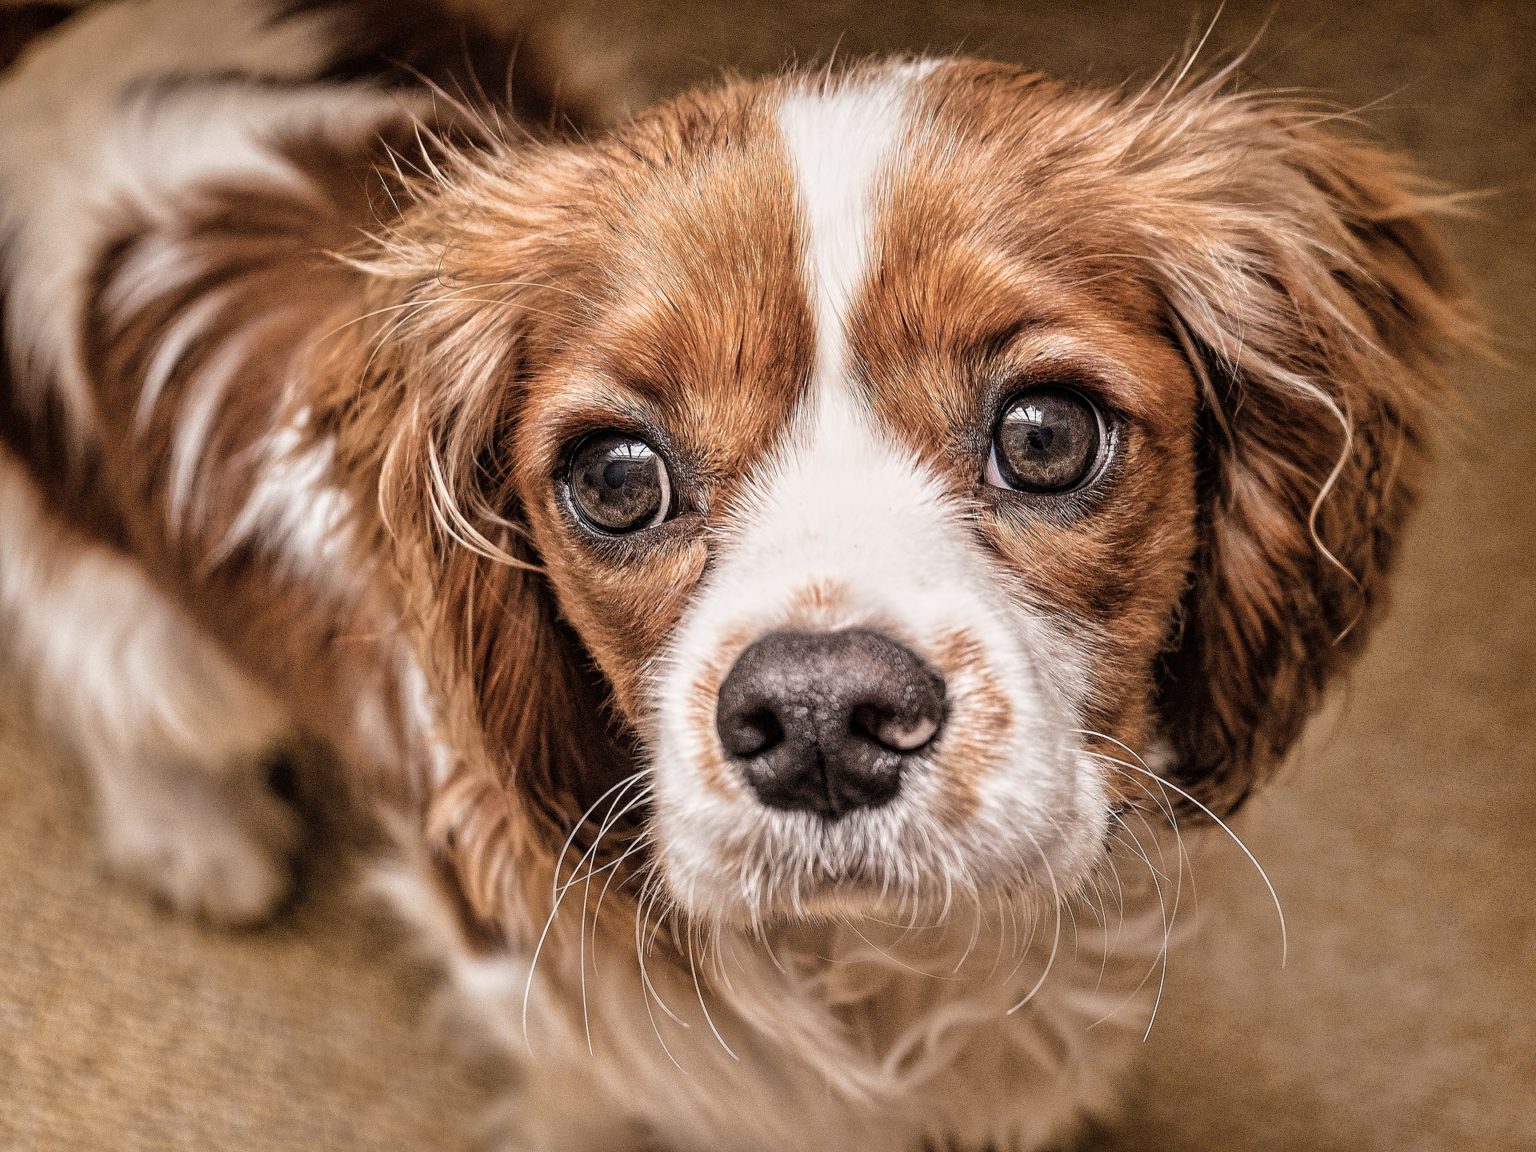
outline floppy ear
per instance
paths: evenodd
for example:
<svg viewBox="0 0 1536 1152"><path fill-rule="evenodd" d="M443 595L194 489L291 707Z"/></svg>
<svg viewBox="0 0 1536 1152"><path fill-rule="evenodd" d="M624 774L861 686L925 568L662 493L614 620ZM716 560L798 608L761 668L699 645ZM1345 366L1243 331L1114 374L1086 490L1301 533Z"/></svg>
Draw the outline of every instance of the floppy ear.
<svg viewBox="0 0 1536 1152"><path fill-rule="evenodd" d="M452 758L430 791L429 834L479 921L512 931L542 924L549 897L551 862L586 806L596 781L625 760L608 725L605 690L576 636L563 621L530 539L504 454L526 400L526 382L543 326L558 325L561 291L559 202L573 194L561 181L563 150L530 146L519 156L497 153L488 163L466 154L438 159L444 178L388 239L387 251L372 261L380 339L368 342L369 397L378 410L380 500L412 614L407 627L445 713L440 739Z"/></svg>
<svg viewBox="0 0 1536 1152"><path fill-rule="evenodd" d="M1170 321L1203 387L1198 556L1177 632L1163 661L1159 705L1177 779L1216 811L1231 811L1277 766L1330 681L1353 661L1377 617L1421 463L1449 401L1440 363L1449 347L1468 341L1473 327L1458 298L1453 271L1426 218L1444 206L1397 161L1377 150L1332 136L1310 120L1256 100L1222 95L1203 108L1208 136L1186 140L1174 207L1148 228Z"/></svg>

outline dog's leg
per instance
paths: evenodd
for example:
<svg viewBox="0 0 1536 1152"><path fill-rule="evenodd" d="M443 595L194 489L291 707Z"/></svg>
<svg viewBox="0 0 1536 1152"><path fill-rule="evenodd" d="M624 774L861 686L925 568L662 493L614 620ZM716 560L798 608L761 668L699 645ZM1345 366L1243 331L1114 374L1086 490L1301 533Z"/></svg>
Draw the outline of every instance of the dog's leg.
<svg viewBox="0 0 1536 1152"><path fill-rule="evenodd" d="M113 872L143 885L176 908L228 924L247 924L269 916L291 889L291 857L300 832L296 813L267 786L268 759L287 737L287 721L274 700L229 661L182 611L157 590L132 560L73 531L50 516L28 474L0 447L0 631L8 664L26 681L46 729L74 751L95 780L105 859Z"/></svg>

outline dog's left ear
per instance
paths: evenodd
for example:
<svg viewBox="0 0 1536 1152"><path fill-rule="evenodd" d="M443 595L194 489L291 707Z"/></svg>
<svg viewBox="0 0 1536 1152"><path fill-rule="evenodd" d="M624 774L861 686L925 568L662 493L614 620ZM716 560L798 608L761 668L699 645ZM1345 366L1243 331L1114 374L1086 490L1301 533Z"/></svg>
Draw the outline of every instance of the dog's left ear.
<svg viewBox="0 0 1536 1152"><path fill-rule="evenodd" d="M1217 812L1231 811L1278 765L1331 680L1351 663L1377 616L1424 452L1449 414L1442 364L1447 350L1470 339L1474 328L1429 219L1446 205L1397 160L1258 99L1217 95L1165 114L1190 114L1178 152L1155 191L1164 207L1146 228L1171 326L1202 386L1199 548L1194 577L1163 663L1159 705L1174 778Z"/></svg>

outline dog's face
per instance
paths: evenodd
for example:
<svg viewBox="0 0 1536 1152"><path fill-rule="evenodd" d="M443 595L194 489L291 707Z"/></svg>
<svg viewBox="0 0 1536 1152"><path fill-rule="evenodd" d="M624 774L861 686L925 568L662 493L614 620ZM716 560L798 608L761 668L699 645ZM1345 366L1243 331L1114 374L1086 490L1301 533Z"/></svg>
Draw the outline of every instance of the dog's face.
<svg viewBox="0 0 1536 1152"><path fill-rule="evenodd" d="M597 146L545 152L463 181L461 210L482 213L448 249L453 279L501 299L453 329L514 349L492 365L503 386L455 381L440 436L502 485L475 505L511 509L541 573L478 601L479 626L528 637L517 605L534 596L573 631L637 751L649 849L675 901L717 922L945 906L957 892L1058 896L1080 885L1101 856L1118 807L1206 801L1229 808L1281 754L1371 603L1402 511L1420 399L1433 384L1429 330L1446 322L1436 252L1403 208L1409 199L1380 157L1318 136L1271 108L1198 91L1160 102L1078 93L999 66L951 63L878 67L837 78L738 86L662 108ZM529 684L498 671L479 675L485 715L538 704Z"/></svg>
<svg viewBox="0 0 1536 1152"><path fill-rule="evenodd" d="M1101 845L1120 776L1094 754L1145 745L1156 657L1184 584L1195 540L1194 376L1163 330L1156 298L1132 284L1098 291L1092 277L1112 270L1095 232L1030 202L1027 177L1005 154L973 159L989 178L956 168L951 150L968 126L926 122L908 73L825 94L790 90L742 111L741 133L661 169L654 187L634 193L596 323L539 377L518 445L523 497L558 597L642 738L654 778L656 841L673 892L687 907L729 917L932 897L959 889L1075 886Z"/></svg>

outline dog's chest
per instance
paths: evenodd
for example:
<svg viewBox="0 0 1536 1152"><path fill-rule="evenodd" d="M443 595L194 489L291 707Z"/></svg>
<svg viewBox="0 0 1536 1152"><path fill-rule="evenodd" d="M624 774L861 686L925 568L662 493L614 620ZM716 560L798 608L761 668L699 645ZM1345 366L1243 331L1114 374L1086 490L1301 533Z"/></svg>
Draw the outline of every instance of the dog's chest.
<svg viewBox="0 0 1536 1152"><path fill-rule="evenodd" d="M1038 933L1028 946L966 930L959 954L843 930L811 939L723 940L695 951L694 970L652 958L643 977L610 952L587 971L584 1011L565 1027L554 1024L572 1005L545 1004L536 978L532 1000L533 1035L525 1048L519 1027L527 978L460 981L461 990L480 1000L475 1014L494 1019L529 1076L518 1103L549 1132L589 1118L597 1103L623 1132L637 1129L666 1152L828 1152L912 1152L935 1143L967 1149L1045 1147L1083 1116L1108 1107L1112 1085L1146 1013L1146 958L1070 945Z"/></svg>

